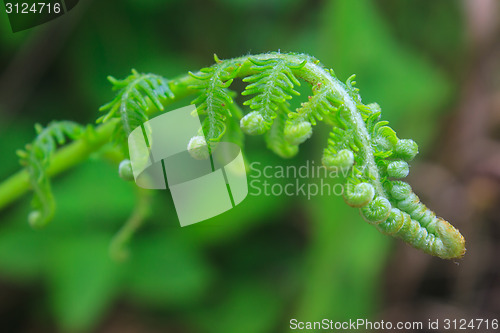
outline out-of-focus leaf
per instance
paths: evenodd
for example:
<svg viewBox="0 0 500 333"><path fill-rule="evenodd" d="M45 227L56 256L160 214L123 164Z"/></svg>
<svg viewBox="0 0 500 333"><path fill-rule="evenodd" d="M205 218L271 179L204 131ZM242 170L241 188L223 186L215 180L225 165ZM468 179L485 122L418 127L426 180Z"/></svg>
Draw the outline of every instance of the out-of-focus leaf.
<svg viewBox="0 0 500 333"><path fill-rule="evenodd" d="M169 236L166 231L134 239L130 246L130 260L126 264L123 291L134 298L152 304L167 306L178 306L190 304L199 300L213 280L213 273L210 266L199 252L177 232L173 233L179 237Z"/></svg>
<svg viewBox="0 0 500 333"><path fill-rule="evenodd" d="M77 331L84 331L93 327L110 304L117 288L117 282L118 264L111 261L108 255L109 238L95 235L85 235L85 237L77 237L65 239L59 239L53 247L48 261L47 272L50 299L52 307L60 326L66 330Z"/></svg>
<svg viewBox="0 0 500 333"><path fill-rule="evenodd" d="M20 169L19 158L16 154L17 150L24 147L25 143L32 141L35 132L32 124L23 124L19 122L12 123L8 121L6 125L0 116L0 143L1 141L0 150L0 179L2 179L8 175ZM0 115L3 111L1 105L0 106Z"/></svg>
<svg viewBox="0 0 500 333"><path fill-rule="evenodd" d="M34 232L24 223L12 223L8 226L4 226L1 230L0 235L0 274L19 281L30 280L40 277L42 272L45 256L46 237ZM27 206L22 206L27 210Z"/></svg>
<svg viewBox="0 0 500 333"><path fill-rule="evenodd" d="M249 194L242 202L232 209L220 215L203 222L185 228L193 237L195 242L203 244L207 244L220 243L226 240L230 241L236 237L243 234L253 227L263 223L270 223L273 217L283 213L289 203L291 198L284 196L275 196L255 195L259 193L252 187L250 182L256 179L248 176ZM279 165L285 162L270 151L254 151L248 155L248 163L247 168L250 173L250 164L257 162L256 167L261 173L263 168L267 166ZM261 177L259 181L265 181L265 177ZM280 180L272 179L271 182L281 181ZM255 172L248 175L256 176ZM259 189L263 186L258 185Z"/></svg>
<svg viewBox="0 0 500 333"><path fill-rule="evenodd" d="M437 58L441 66L448 69L453 69L458 75L463 69L463 65L464 61L467 56L466 47L466 31L462 29L465 13L463 5L460 1L411 1L389 0L381 0L377 2L381 11L384 16L384 20L391 24L392 33L397 37L398 43L409 45L415 45L426 54L433 58ZM425 24L422 24L422 17L425 17Z"/></svg>
<svg viewBox="0 0 500 333"><path fill-rule="evenodd" d="M118 168L101 160L89 160L79 167L54 182L53 189L57 204L55 220L44 230L54 230L54 232L67 232L73 234L77 231L102 231L108 234L115 231L128 217L133 210L135 197L133 190L134 183L127 183L118 176Z"/></svg>

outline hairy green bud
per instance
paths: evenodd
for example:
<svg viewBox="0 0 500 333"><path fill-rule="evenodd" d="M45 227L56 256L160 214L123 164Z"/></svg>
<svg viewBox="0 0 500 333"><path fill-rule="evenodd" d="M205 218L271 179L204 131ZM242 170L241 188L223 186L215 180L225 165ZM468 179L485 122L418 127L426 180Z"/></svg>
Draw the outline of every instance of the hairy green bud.
<svg viewBox="0 0 500 333"><path fill-rule="evenodd" d="M405 216L403 214L400 210L396 208L392 208L388 217L387 220L379 224L378 225L379 230L385 234L389 235L393 235L395 234L402 228L404 221ZM409 215L406 215L407 218L409 218Z"/></svg>
<svg viewBox="0 0 500 333"><path fill-rule="evenodd" d="M209 152L207 144L205 137L201 136L195 136L193 137L192 137L188 144L187 148L190 155L194 158L198 160L204 160L209 158Z"/></svg>
<svg viewBox="0 0 500 333"><path fill-rule="evenodd" d="M403 161L392 161L387 167L387 172L389 177L398 178L405 178L409 173L409 168L408 163L407 163Z"/></svg>
<svg viewBox="0 0 500 333"><path fill-rule="evenodd" d="M129 181L133 181L134 179L133 171L132 168L131 161L127 159L124 160L119 163L119 176L124 180Z"/></svg>
<svg viewBox="0 0 500 333"><path fill-rule="evenodd" d="M361 208L361 212L366 221L373 224L378 224L385 221L389 216L392 207L390 203L386 198L382 197L377 197L372 200L369 204Z"/></svg>
<svg viewBox="0 0 500 333"><path fill-rule="evenodd" d="M418 146L415 141L414 141L410 139L402 139L397 142L395 149L395 155L407 161L409 161L413 159L418 153Z"/></svg>
<svg viewBox="0 0 500 333"><path fill-rule="evenodd" d="M261 114L257 111L253 111L243 117L240 122L240 126L243 131L247 134L252 135L259 135L265 133L267 129L263 118Z"/></svg>
<svg viewBox="0 0 500 333"><path fill-rule="evenodd" d="M348 169L352 167L354 163L354 156L353 151L346 149L340 151L334 155L328 152L325 152L322 161L325 166L330 169L338 168L343 169Z"/></svg>
<svg viewBox="0 0 500 333"><path fill-rule="evenodd" d="M31 227L35 227L33 228L39 227L40 221L42 218L42 213L38 210L32 210L28 215L28 221Z"/></svg>
<svg viewBox="0 0 500 333"><path fill-rule="evenodd" d="M344 197L347 204L353 207L362 207L366 205L374 198L375 192L373 185L366 183L361 183L354 186L348 183L345 190Z"/></svg>
<svg viewBox="0 0 500 333"><path fill-rule="evenodd" d="M390 192L393 198L397 200L403 200L409 196L412 192L411 186L408 184L404 182L400 181L395 181L391 184L392 186Z"/></svg>
<svg viewBox="0 0 500 333"><path fill-rule="evenodd" d="M297 123L287 122L285 126L284 133L285 139L292 145L298 145L302 143L312 136L312 128L311 123L306 121L301 121L303 122Z"/></svg>

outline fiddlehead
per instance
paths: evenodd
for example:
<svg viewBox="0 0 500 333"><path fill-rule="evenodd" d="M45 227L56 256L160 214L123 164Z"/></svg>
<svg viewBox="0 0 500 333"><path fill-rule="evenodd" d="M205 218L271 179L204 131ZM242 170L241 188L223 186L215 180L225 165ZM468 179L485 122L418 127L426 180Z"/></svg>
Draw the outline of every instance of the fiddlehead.
<svg viewBox="0 0 500 333"><path fill-rule="evenodd" d="M32 206L33 210L29 213L28 220L33 227L42 227L52 219L55 211L55 200L51 188L49 176L47 170L51 158L56 150L57 146L65 143L67 138L75 140L80 137L84 132L85 128L78 124L68 121L54 121L44 128L38 124L35 125L37 136L31 144L27 145L25 150L20 150L17 152L20 159L20 163L28 170L30 182L34 195L32 202Z"/></svg>
<svg viewBox="0 0 500 333"><path fill-rule="evenodd" d="M462 235L447 222L439 218L421 203L408 184L397 180L406 177L410 171L408 163L419 152L416 143L408 139L400 139L386 121L380 120L381 111L377 103L364 105L352 76L344 83L338 80L333 71L322 66L315 58L302 54L265 53L226 60L215 59L217 63L198 72L169 81L153 74L140 74L136 72L123 81L111 80L115 87L120 89L116 99L102 108L109 113L100 120L105 121L113 117L121 118L120 130L126 134L135 126L147 119L148 104L155 104L157 111L178 98L198 92L199 96L193 101L198 107L198 113L205 117L200 134L192 139L188 148L196 155L195 150L207 144L209 148L224 136L230 141L235 140L241 144L242 136L237 122L245 133L254 135L266 133L266 143L271 150L283 157L291 157L297 153L299 145L310 137L317 122L322 121L333 126L322 159L325 167L339 169L345 175L344 198L348 204L359 209L364 219L382 232L400 238L413 246L433 255L443 258L459 258L465 254L465 244ZM254 96L243 104L250 106L250 111L244 116L236 105L228 88L237 77L248 84L242 94ZM301 80L312 86L312 96L295 111L289 110L288 100L298 94L294 89ZM125 162L121 165L120 174L125 177L130 175L130 165Z"/></svg>
<svg viewBox="0 0 500 333"><path fill-rule="evenodd" d="M411 242L416 247L430 254L442 257L453 258L462 256L464 251L464 240L458 231L446 221L440 218L436 217L435 213L428 209L413 192L409 184L401 181L387 181L386 187L391 197L393 205L397 208L392 209L391 214L385 223L379 225L379 229L383 232L400 238L407 242Z"/></svg>
<svg viewBox="0 0 500 333"><path fill-rule="evenodd" d="M162 101L174 98L174 95L169 86L169 81L159 75L153 74L144 74L132 69L132 74L123 80L118 80L111 76L107 77L113 86L113 90L118 90L116 97L110 102L102 106L99 111L108 112L99 118L97 122L105 122L114 117L118 117L122 120L115 129L114 138L115 141L125 147L127 138L133 129L142 124L149 119L147 112L149 111L151 103L157 110L163 111L163 106Z"/></svg>

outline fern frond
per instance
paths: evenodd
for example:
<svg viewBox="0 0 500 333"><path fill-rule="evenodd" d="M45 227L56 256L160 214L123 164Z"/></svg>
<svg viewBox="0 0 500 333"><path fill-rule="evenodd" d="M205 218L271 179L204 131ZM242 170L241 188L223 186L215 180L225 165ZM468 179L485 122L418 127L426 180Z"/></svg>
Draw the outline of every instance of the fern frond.
<svg viewBox="0 0 500 333"><path fill-rule="evenodd" d="M294 95L299 95L299 93L293 89L295 85L300 86L300 83L294 75L293 70L298 70L306 64L305 60L299 63L292 63L284 59L274 58L264 60L260 60L256 58L248 58L253 64L251 70L257 73L243 79L244 82L249 82L242 95L256 95L242 104L247 105L254 111L245 116L241 122L242 129L248 134L254 135L261 134L269 130L277 113L278 108Z"/></svg>
<svg viewBox="0 0 500 333"><path fill-rule="evenodd" d="M52 157L58 145L62 145L66 143L67 138L74 140L80 137L86 130L86 128L76 123L68 121L54 121L44 128L39 124L35 125L37 136L31 144L27 145L25 150L19 150L17 153L20 158L21 165L25 166L28 171L31 185L34 193L34 197L32 201L32 210L28 217L29 224L35 227L41 227L47 224L53 217L55 210L55 202L53 194L51 190L50 181L46 171Z"/></svg>
<svg viewBox="0 0 500 333"><path fill-rule="evenodd" d="M418 146L411 139L400 139L386 121L381 120L381 109L376 103L364 105L352 75L344 84L337 78L331 69L325 68L317 59L303 54L278 52L221 60L215 57L215 65L170 81L154 74L141 74L135 71L124 80L109 79L119 91L115 99L100 109L108 113L98 120L104 123L111 118L122 118L117 130L122 137L147 120L150 106L162 111L164 105L191 94L197 89L200 95L194 101L198 114L205 117L199 134L191 139L187 149L197 158L206 158L210 152L206 147L210 148L225 135L226 140L243 145L243 137L238 126L248 134L261 134L267 132L265 138L268 148L286 159L296 154L299 145L310 137L317 122L322 121L333 126L321 161L326 167L341 169L344 176L344 199L350 205L358 208L364 219L382 232L402 239L411 245L433 255L443 258L461 258L465 252L464 240L459 231L428 209L412 191L409 185L401 181L410 172L408 163L418 152ZM59 143L64 143L65 137L78 138L84 130L77 124L62 122L52 124L46 129L37 126L39 134L33 144L20 154L28 170L35 195L34 203L35 211L30 214L30 219L34 225L42 225L53 215L54 205L46 170L51 155ZM248 84L242 94L253 96L243 104L250 106L251 112L242 117L242 112L235 104L229 88L235 78L240 78ZM294 89L301 79L312 87L312 96L295 111L290 113L288 100L298 94ZM11 184L19 184L23 177L18 178L0 189L0 206L6 202L5 198L19 192L10 190ZM125 179L131 176L131 161L124 161L118 170ZM104 136L110 135L109 124L103 124L99 143L103 144ZM170 86L175 87L176 96L170 91Z"/></svg>
<svg viewBox="0 0 500 333"><path fill-rule="evenodd" d="M167 99L172 99L175 97L169 86L169 81L161 76L154 74L148 74L140 73L133 68L132 74L122 80L118 80L111 76L107 77L113 86L113 90L118 90L116 97L110 102L100 107L99 111L108 112L99 118L97 122L105 122L114 117L119 117L122 121L117 127L114 134L114 141L125 146L126 140L131 131L142 124L149 119L148 114L151 105L161 112L164 108L162 102Z"/></svg>
<svg viewBox="0 0 500 333"><path fill-rule="evenodd" d="M313 95L309 97L308 101L301 104L301 107L294 112L290 114L290 123L296 123L306 121L315 126L317 121L323 121L331 118L333 114L337 111L339 107L342 103L339 97L334 94L330 87L329 87L319 83L312 88Z"/></svg>
<svg viewBox="0 0 500 333"><path fill-rule="evenodd" d="M418 152L418 147L413 140L398 138L396 132L390 127L388 122L380 120L381 112L380 107L375 103L367 105L362 104L358 89L354 87L354 75L347 80L344 87L358 113L357 120L349 119L348 113L344 118L344 112L347 106L345 102L338 107L333 121L334 125L323 156L323 162L327 167L348 170L345 187L344 196L345 202L354 207L359 207L361 214L367 222L376 225L380 231L402 239L411 245L428 253L446 259L463 257L465 249L463 236L447 222L439 218L421 203L408 184L392 180L406 177L409 172L408 161L412 160ZM365 134L359 132L359 122L365 125L362 129Z"/></svg>
<svg viewBox="0 0 500 333"><path fill-rule="evenodd" d="M319 89L322 83L318 83L317 87L313 89L313 96L309 96L309 100L301 104L301 107L294 112L289 113L289 118L286 123L284 132L285 138L290 144L295 145L301 144L309 138L312 134L312 126L316 125L316 120L320 121L330 119L337 110L335 104L340 105L332 96L330 89Z"/></svg>
<svg viewBox="0 0 500 333"><path fill-rule="evenodd" d="M381 175L381 181L386 191L388 201L383 204L391 203L382 210L385 217L381 222L375 223L382 232L393 235L430 254L444 258L453 258L462 257L465 252L465 242L463 236L445 220L438 218L434 212L427 208L413 192L409 184L395 179L405 178L409 173L409 166L407 162L413 159L418 152L418 145L411 139L399 139L395 131L389 126L387 121L379 121L381 113L379 105L373 104L364 109L373 111L370 115L366 117L366 125L371 137L374 158Z"/></svg>
<svg viewBox="0 0 500 333"><path fill-rule="evenodd" d="M361 104L361 98L359 94L359 89L355 87L356 83L357 82L353 80L357 77L355 76L357 75L353 74L347 79L345 84L344 86L349 95L355 103L360 104Z"/></svg>
<svg viewBox="0 0 500 333"><path fill-rule="evenodd" d="M344 106L340 106L333 118L336 125L332 127L323 156L323 164L330 168L334 168L347 169L353 166L354 162L354 157L359 151L359 143L356 139L355 130L345 118L347 113Z"/></svg>
<svg viewBox="0 0 500 333"><path fill-rule="evenodd" d="M216 65L201 69L199 73L188 72L190 76L197 80L197 83L193 84L189 88L200 90L199 96L191 103L196 104L198 114L206 116L202 124L202 130L207 142L214 143L219 142L226 130L225 120L232 115L229 109L229 105L233 104L233 100L229 93L228 89L236 76L240 68L238 64L228 61L220 61L215 54Z"/></svg>

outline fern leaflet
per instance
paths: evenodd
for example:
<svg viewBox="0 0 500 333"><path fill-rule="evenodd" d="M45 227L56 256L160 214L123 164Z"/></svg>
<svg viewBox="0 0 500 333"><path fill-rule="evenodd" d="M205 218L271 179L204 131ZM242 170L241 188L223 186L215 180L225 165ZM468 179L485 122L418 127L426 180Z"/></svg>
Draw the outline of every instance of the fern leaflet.
<svg viewBox="0 0 500 333"><path fill-rule="evenodd" d="M277 111L281 104L287 105L287 100L291 99L293 95L299 95L299 93L293 89L295 85L300 86L300 83L294 75L293 70L297 70L303 67L306 62L305 60L298 64L291 63L284 59L277 58L273 59L261 60L254 58L248 58L254 65L250 68L257 73L243 79L244 82L249 82L242 95L256 95L242 104L247 105L254 111L245 116L241 121L241 128L248 134L262 134L270 128L277 115Z"/></svg>
<svg viewBox="0 0 500 333"><path fill-rule="evenodd" d="M122 80L118 80L111 76L107 77L113 86L113 90L118 90L118 93L112 101L100 107L100 111L107 111L107 113L99 118L97 122L105 122L114 117L119 117L122 121L117 127L114 135L115 141L126 147L126 141L128 136L134 129L142 124L149 119L148 113L151 103L158 111L163 111L163 107L162 100L171 99L175 97L169 86L169 81L161 76L154 74L146 74L140 73L133 69L131 75Z"/></svg>
<svg viewBox="0 0 500 333"><path fill-rule="evenodd" d="M47 224L53 217L55 210L55 201L51 189L49 177L47 174L47 168L50 163L50 159L56 150L57 146L66 143L66 138L75 140L81 136L84 132L85 128L76 123L68 121L54 121L44 128L39 124L35 125L37 136L31 144L27 145L25 150L19 150L17 153L20 158L20 163L27 168L29 175L31 185L34 193L34 197L32 201L32 210L29 215L28 220L33 227L41 227Z"/></svg>
<svg viewBox="0 0 500 333"><path fill-rule="evenodd" d="M197 113L200 115L207 115L202 124L202 131L205 137L206 142L213 143L220 141L226 130L225 120L232 115L229 109L229 105L233 104L233 100L228 90L227 90L236 76L240 67L236 64L230 61L222 61L215 56L216 64L211 67L201 69L199 73L189 73L191 77L195 78L198 82L190 86L190 88L200 90L200 94L192 103L197 105Z"/></svg>

